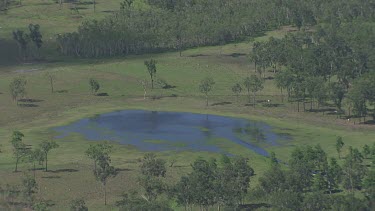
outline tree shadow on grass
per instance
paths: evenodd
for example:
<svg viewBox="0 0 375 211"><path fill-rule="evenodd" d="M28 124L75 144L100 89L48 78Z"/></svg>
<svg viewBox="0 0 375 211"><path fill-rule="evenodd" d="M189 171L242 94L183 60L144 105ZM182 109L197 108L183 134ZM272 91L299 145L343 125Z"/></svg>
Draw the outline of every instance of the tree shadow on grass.
<svg viewBox="0 0 375 211"><path fill-rule="evenodd" d="M263 104L263 107L279 107L283 105L284 104L272 103L267 104L269 103L265 104Z"/></svg>
<svg viewBox="0 0 375 211"><path fill-rule="evenodd" d="M369 120L365 122L362 124L371 125L375 125L375 120Z"/></svg>
<svg viewBox="0 0 375 211"><path fill-rule="evenodd" d="M232 57L236 58L241 56L245 56L248 54L242 53L234 53L226 55Z"/></svg>
<svg viewBox="0 0 375 211"><path fill-rule="evenodd" d="M25 98L27 99L22 99L18 100L19 102L30 103L34 103L43 102L44 100L35 99Z"/></svg>
<svg viewBox="0 0 375 211"><path fill-rule="evenodd" d="M272 206L269 204L263 203L259 203L257 204L248 204L240 205L239 208L241 210L253 210L261 208L269 208Z"/></svg>
<svg viewBox="0 0 375 211"><path fill-rule="evenodd" d="M120 172L124 172L133 171L133 169L125 168L116 168L116 171Z"/></svg>
<svg viewBox="0 0 375 211"><path fill-rule="evenodd" d="M230 102L218 102L220 103L215 103L211 104L211 106L215 106L226 105L233 104Z"/></svg>
<svg viewBox="0 0 375 211"><path fill-rule="evenodd" d="M58 91L54 91L57 93L68 93L68 90L56 90Z"/></svg>
<svg viewBox="0 0 375 211"><path fill-rule="evenodd" d="M58 179L62 177L60 176L44 176L41 178L48 179Z"/></svg>
<svg viewBox="0 0 375 211"><path fill-rule="evenodd" d="M78 170L76 169L60 169L58 170L51 170L48 172L55 173L61 173L70 172L68 173L74 172L78 172Z"/></svg>
<svg viewBox="0 0 375 211"><path fill-rule="evenodd" d="M30 108L35 107L39 107L39 105L29 103L27 104L20 104L17 106L22 107Z"/></svg>
<svg viewBox="0 0 375 211"><path fill-rule="evenodd" d="M191 58L200 57L204 57L209 55L201 54L193 54L195 55L190 55L187 57L193 57Z"/></svg>
<svg viewBox="0 0 375 211"><path fill-rule="evenodd" d="M96 94L96 96L109 96L109 94L107 93L100 93Z"/></svg>

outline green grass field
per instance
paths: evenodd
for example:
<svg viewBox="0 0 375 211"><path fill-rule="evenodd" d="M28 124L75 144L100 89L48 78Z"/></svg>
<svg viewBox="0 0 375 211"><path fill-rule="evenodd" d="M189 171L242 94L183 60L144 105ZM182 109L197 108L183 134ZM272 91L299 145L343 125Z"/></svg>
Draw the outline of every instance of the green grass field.
<svg viewBox="0 0 375 211"><path fill-rule="evenodd" d="M119 1L115 0L110 1L98 0L96 14L92 10L92 5L82 4L78 15L68 8L73 6L65 3L61 11L58 5L51 1L25 0L23 6L10 9L7 14L0 14L0 40L11 41L11 31L16 28L24 28L30 23L37 23L41 25L47 48L43 51L46 55L46 62L17 63L11 62L0 63L0 142L2 149L0 156L0 183L20 184L21 178L31 168L31 164L21 164L19 173L13 173L14 161L9 141L13 130L19 130L25 134L25 143L35 146L42 140L52 138L55 134L49 129L83 118L110 111L126 109L141 109L165 111L179 111L214 114L245 118L265 122L275 127L276 131L290 134L294 139L279 147L268 147L267 151L274 151L280 159L287 160L291 151L295 146L320 144L329 156L337 157L335 142L337 136L342 136L346 146L361 147L365 144L373 144L375 135L373 126L355 125L351 122L336 118L336 115L322 115L324 113L296 112L296 103L282 103L280 93L271 80L267 80L263 91L259 93L258 101L269 99L277 107L268 107L259 102L256 108L246 105L248 101L244 92L237 103L231 91L232 86L255 71L247 56L251 49L251 41L223 46L197 48L184 51L181 58L177 52L108 59L77 59L60 57L54 50L53 36L58 33L75 30L79 23L90 18L103 18L109 11L118 10ZM117 146L113 156L113 165L123 170L117 177L109 181L109 206L103 207L101 185L93 177L91 161L83 154L91 142L76 134L62 140L57 140L61 147L51 152L49 163L51 172L37 171L37 181L40 187L38 197L49 200L54 204L53 210L64 210L72 199L83 197L91 210L115 210L114 204L120 197L121 193L134 189L138 189L137 180L139 161L145 153L130 146ZM199 156L220 158L219 154L203 152L190 152L161 152L157 154L166 160L177 159L176 166L168 169L166 181L176 181L179 175L189 172L191 163ZM265 158L226 140L211 140L231 153L250 157L250 163L257 175L252 179L252 186L256 185L257 179L268 166ZM148 98L144 101L141 80L150 78L142 61L152 58L158 60L157 77L163 79L176 88L165 90L158 88L148 91ZM16 75L27 78L27 98L33 100L16 106L9 94L9 83ZM216 82L210 101L210 106L206 108L204 98L198 91L198 83L206 76L213 77ZM88 82L89 78L96 78L101 85L100 93L107 93L109 96L94 96L90 94ZM264 40L271 36L281 37L291 29L286 27L279 30L270 32L254 40ZM48 71L55 75L55 93L51 93L48 79L45 75ZM6 50L1 49L0 57L5 58ZM268 72L269 77L274 73Z"/></svg>

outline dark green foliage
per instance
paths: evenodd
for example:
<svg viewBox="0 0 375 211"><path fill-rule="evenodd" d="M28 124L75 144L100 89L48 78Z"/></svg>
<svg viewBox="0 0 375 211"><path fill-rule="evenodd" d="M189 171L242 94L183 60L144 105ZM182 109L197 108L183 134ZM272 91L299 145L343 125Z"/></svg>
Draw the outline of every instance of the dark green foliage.
<svg viewBox="0 0 375 211"><path fill-rule="evenodd" d="M362 164L363 160L363 158L358 149L353 149L350 146L349 150L349 154L345 159L342 169L343 169L343 184L345 188L349 190L354 191L354 189L360 189L362 184L361 183L361 182L364 177L366 173L366 169L364 165Z"/></svg>
<svg viewBox="0 0 375 211"><path fill-rule="evenodd" d="M315 211L318 210L329 210L330 208L330 198L322 192L317 191L309 194L304 198L302 208L303 206L303 210Z"/></svg>
<svg viewBox="0 0 375 211"><path fill-rule="evenodd" d="M15 30L17 31L13 31L13 38L17 43L19 47L20 53L22 56L23 54L23 59L26 59L27 57L27 50L28 44L30 40L30 38L28 34L24 33L24 31L20 30Z"/></svg>
<svg viewBox="0 0 375 211"><path fill-rule="evenodd" d="M74 199L76 200L72 200L70 204L70 210L73 211L88 211L88 209L86 205L84 200L82 199Z"/></svg>
<svg viewBox="0 0 375 211"><path fill-rule="evenodd" d="M278 210L298 210L301 206L303 198L301 194L300 193L289 190L284 190L286 191L279 191L272 193L270 197L272 206Z"/></svg>
<svg viewBox="0 0 375 211"><path fill-rule="evenodd" d="M40 32L40 28L39 24L30 24L29 27L30 34L29 34L31 41L33 41L35 45L38 48L36 49L40 49L43 43L42 38L42 36Z"/></svg>

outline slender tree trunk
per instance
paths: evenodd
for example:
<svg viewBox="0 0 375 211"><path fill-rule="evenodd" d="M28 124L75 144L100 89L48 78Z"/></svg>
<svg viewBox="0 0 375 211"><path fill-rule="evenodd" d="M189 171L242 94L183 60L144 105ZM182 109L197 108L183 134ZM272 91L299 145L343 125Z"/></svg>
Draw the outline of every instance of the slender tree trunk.
<svg viewBox="0 0 375 211"><path fill-rule="evenodd" d="M255 107L256 101L255 103L256 100L256 96L254 91L253 96L253 105L254 109Z"/></svg>
<svg viewBox="0 0 375 211"><path fill-rule="evenodd" d="M51 91L51 93L54 93L53 80L54 79L50 79Z"/></svg>
<svg viewBox="0 0 375 211"><path fill-rule="evenodd" d="M48 167L47 169L48 165L48 163L47 165L48 161L47 152L45 155L46 160L45 158L45 170L47 173L48 169Z"/></svg>
<svg viewBox="0 0 375 211"><path fill-rule="evenodd" d="M18 170L18 167L19 157L17 155L16 161L15 172L19 171Z"/></svg>
<svg viewBox="0 0 375 211"><path fill-rule="evenodd" d="M206 93L206 106L208 106L208 95Z"/></svg>
<svg viewBox="0 0 375 211"><path fill-rule="evenodd" d="M35 160L33 163L33 171L34 181L36 177L36 172L35 171L36 169L35 164Z"/></svg>
<svg viewBox="0 0 375 211"><path fill-rule="evenodd" d="M104 182L104 195L105 205L107 205L107 200L106 187L106 182Z"/></svg>

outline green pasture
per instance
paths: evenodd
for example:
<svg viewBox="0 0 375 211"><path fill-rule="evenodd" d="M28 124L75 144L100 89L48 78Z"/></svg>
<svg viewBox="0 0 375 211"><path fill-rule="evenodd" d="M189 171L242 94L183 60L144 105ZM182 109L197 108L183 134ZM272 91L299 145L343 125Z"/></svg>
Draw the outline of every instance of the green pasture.
<svg viewBox="0 0 375 211"><path fill-rule="evenodd" d="M254 66L248 59L252 41L257 40L264 40L271 36L280 37L292 29L288 27L267 33L263 36L243 42L214 47L203 47L183 51L181 58L177 52L106 59L83 59L63 58L56 53L53 39L56 34L68 31L74 31L82 21L92 18L100 18L114 10L118 10L120 0L112 1L97 0L97 12L93 12L92 5L88 4L79 5L79 13L72 9L72 4L64 4L62 9L53 1L23 0L23 6L13 8L5 14L0 14L0 43L11 42L11 30L18 28L24 28L30 23L39 23L46 42L46 61L23 63L0 63L0 141L2 152L0 156L0 184L19 184L24 173L33 174L30 163L20 165L20 172L13 173L14 163L10 141L12 131L19 130L25 134L25 143L35 147L43 140L53 138L57 134L50 128L68 124L79 119L111 111L127 109L141 109L161 111L175 111L213 114L244 118L257 121L262 121L274 127L275 132L291 135L292 140L283 142L278 146L265 148L270 152L274 151L280 160L287 161L292 149L297 146L320 144L330 157L338 157L335 147L336 136L342 136L345 143L345 150L349 146L361 148L364 144L372 144L375 140L374 126L355 125L353 120L349 121L337 118L337 115L308 112L296 112L297 103L287 103L286 98L282 101L280 90L275 87L273 80L266 80L264 87L257 98L258 102L255 108L249 105L245 89L237 102L230 88L236 83L242 83L244 77L254 74ZM54 204L53 210L64 210L72 199L83 197L91 210L110 210L115 209L114 203L120 199L121 193L139 188L137 181L139 160L145 153L131 146L123 146L114 142L113 165L121 170L118 176L108 182L109 206L103 207L101 185L95 179L92 173L92 162L85 156L84 152L92 142L86 140L77 133L57 141L60 147L52 151L49 157L49 173L37 170L36 175L39 186L38 198L49 200ZM168 161L176 160L175 166L168 168L166 180L171 183L190 170L190 164L199 157L220 159L220 154L203 152L177 151L156 152L161 157ZM256 174L251 183L255 187L258 178L268 167L267 159L225 139L214 139L209 141L219 146L230 153L247 157ZM143 90L140 80L150 79L143 61L152 58L157 60L157 78L163 79L176 88L164 89L157 86L154 90L147 89L147 99L143 100ZM24 77L27 81L27 101L23 102L18 107L9 94L9 84L14 77ZM213 77L216 83L210 97L210 106L206 107L204 97L198 90L198 83L206 76ZM101 86L99 93L105 93L109 96L95 96L91 94L88 81L91 77L97 79ZM55 92L51 93L48 79L46 77L47 71L55 76L54 86ZM4 59L9 53L4 48L0 50L0 57ZM148 140L153 143L163 143L163 140ZM273 72L267 72L267 76L273 76ZM265 103L266 100L271 100L270 104Z"/></svg>

